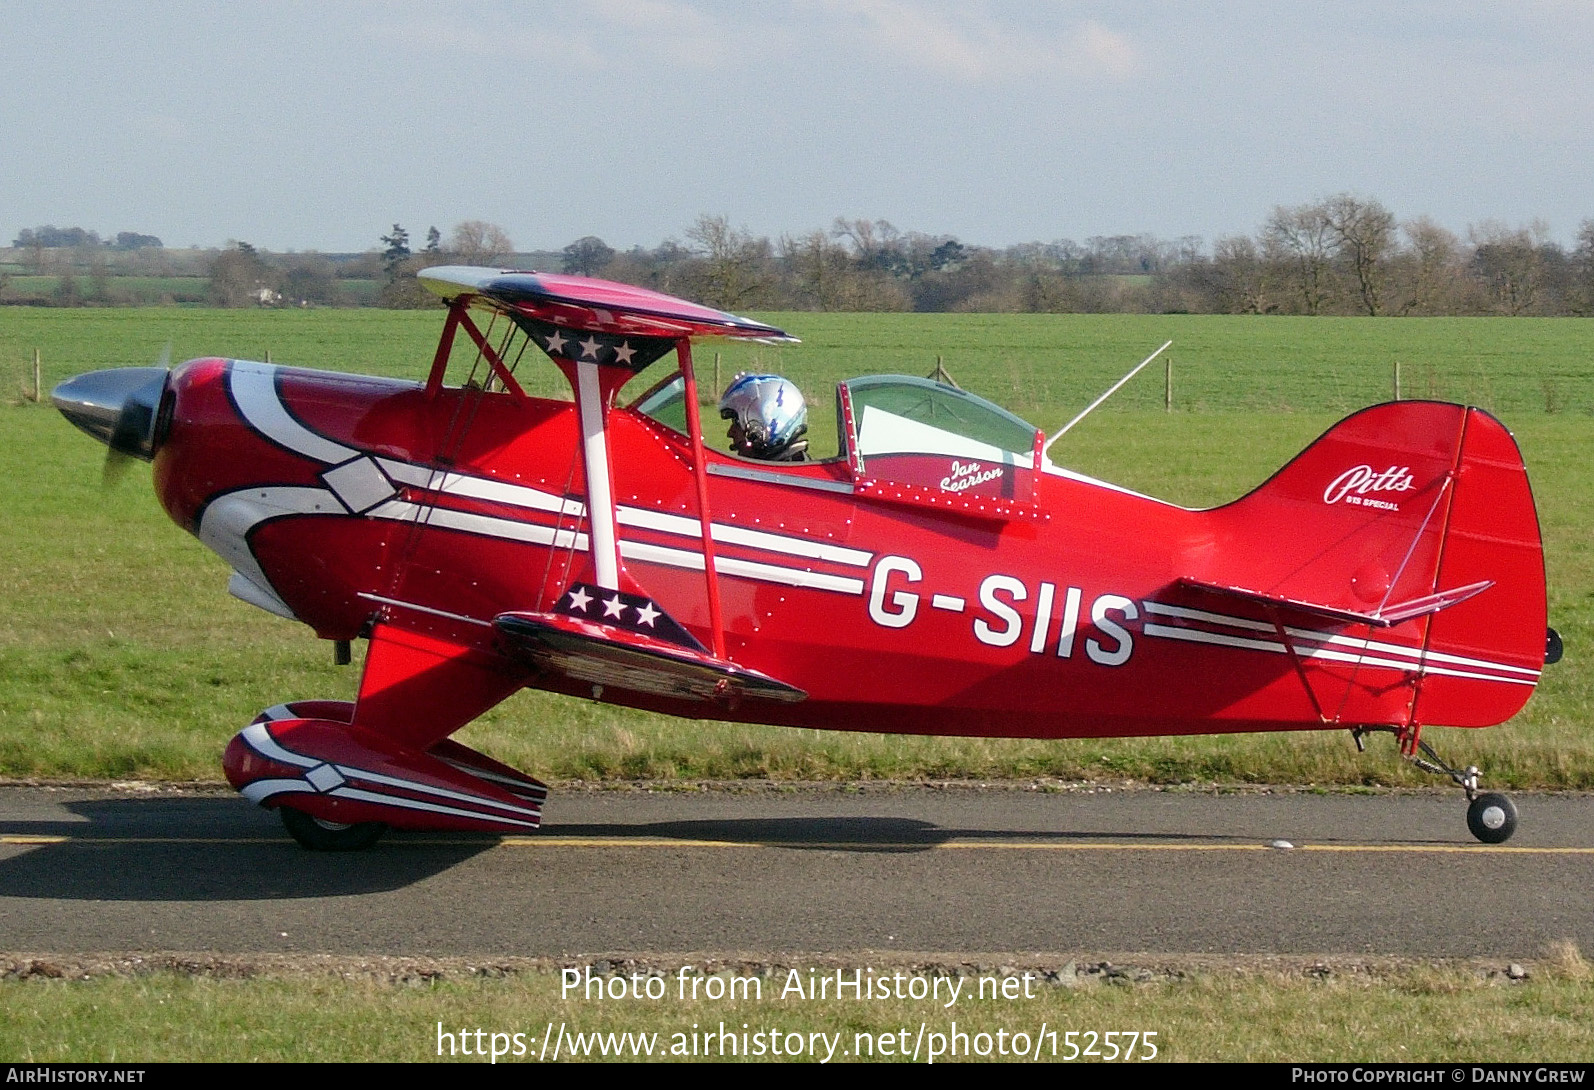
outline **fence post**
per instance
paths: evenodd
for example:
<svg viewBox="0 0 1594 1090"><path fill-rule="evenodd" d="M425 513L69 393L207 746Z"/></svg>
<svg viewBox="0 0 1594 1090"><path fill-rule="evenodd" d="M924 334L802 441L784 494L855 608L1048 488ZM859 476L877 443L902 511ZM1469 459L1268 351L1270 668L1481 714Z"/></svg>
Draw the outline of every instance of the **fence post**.
<svg viewBox="0 0 1594 1090"><path fill-rule="evenodd" d="M936 358L936 368L928 377L934 381L958 389L962 388L945 368L942 355L938 354Z"/></svg>
<svg viewBox="0 0 1594 1090"><path fill-rule="evenodd" d="M41 358L40 349L36 347L33 354L34 390L34 402L39 403L42 397L41 372Z"/></svg>
<svg viewBox="0 0 1594 1090"><path fill-rule="evenodd" d="M1171 354L1165 361L1165 412L1171 413L1173 405L1173 362Z"/></svg>
<svg viewBox="0 0 1594 1090"><path fill-rule="evenodd" d="M1401 367L1400 362L1398 359L1393 362L1393 400L1397 402L1401 400Z"/></svg>

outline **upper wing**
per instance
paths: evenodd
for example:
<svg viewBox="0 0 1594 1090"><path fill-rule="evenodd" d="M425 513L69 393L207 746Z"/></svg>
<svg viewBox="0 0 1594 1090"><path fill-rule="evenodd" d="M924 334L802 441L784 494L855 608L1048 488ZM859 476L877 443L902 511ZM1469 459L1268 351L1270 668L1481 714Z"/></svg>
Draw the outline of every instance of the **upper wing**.
<svg viewBox="0 0 1594 1090"><path fill-rule="evenodd" d="M476 296L494 305L568 329L622 335L673 338L707 336L786 342L797 340L778 328L644 288L600 279L535 272L456 266L438 266L421 270L416 276L425 287L447 301L466 295Z"/></svg>

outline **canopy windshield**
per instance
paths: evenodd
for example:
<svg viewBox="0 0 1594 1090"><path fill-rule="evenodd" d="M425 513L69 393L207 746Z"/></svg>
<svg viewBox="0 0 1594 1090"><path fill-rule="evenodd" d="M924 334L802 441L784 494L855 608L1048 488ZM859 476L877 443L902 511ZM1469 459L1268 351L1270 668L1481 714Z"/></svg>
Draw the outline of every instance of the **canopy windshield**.
<svg viewBox="0 0 1594 1090"><path fill-rule="evenodd" d="M856 433L852 438L855 450L861 456L914 453L938 454L1010 463L1028 462L1036 440L1036 428L1013 414L973 394L923 378L896 375L859 378L844 384L850 396Z"/></svg>
<svg viewBox="0 0 1594 1090"><path fill-rule="evenodd" d="M629 407L682 434L688 433L688 426L684 375L676 373L668 375L635 399Z"/></svg>

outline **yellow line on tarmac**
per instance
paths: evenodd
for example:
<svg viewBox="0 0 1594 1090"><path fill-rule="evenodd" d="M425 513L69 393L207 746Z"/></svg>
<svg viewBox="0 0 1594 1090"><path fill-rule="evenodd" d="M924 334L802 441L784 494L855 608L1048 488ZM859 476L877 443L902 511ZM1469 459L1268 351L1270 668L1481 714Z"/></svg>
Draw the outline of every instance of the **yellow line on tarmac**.
<svg viewBox="0 0 1594 1090"><path fill-rule="evenodd" d="M515 848L700 849L794 849L852 851L919 851L942 850L1083 852L1098 851L1141 852L1247 852L1260 851L1334 853L1426 853L1594 856L1594 847L1536 847L1475 844L1300 844L1286 850L1262 843L1132 843L1031 840L863 841L728 840L657 837L548 836L504 836L496 846ZM17 834L2 834L0 845L37 846L64 844L101 845L128 844L288 844L287 837L120 837ZM486 845L479 839L429 838L399 842L393 846Z"/></svg>
<svg viewBox="0 0 1594 1090"><path fill-rule="evenodd" d="M1218 852L1229 851L1270 851L1418 853L1497 853L1551 855L1594 855L1594 847L1535 847L1495 845L1299 845L1291 849L1279 849L1263 843L1126 843L1100 842L957 840L939 842L801 841L711 840L658 837L567 837L507 836L499 842L504 847L709 848L792 848L838 850L948 850L1081 851Z"/></svg>

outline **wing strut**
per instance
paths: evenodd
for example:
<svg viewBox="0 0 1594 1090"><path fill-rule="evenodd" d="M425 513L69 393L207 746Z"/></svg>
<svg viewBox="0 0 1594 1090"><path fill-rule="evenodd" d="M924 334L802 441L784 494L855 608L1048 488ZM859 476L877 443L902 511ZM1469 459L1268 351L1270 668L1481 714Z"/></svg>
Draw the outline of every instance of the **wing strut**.
<svg viewBox="0 0 1594 1090"><path fill-rule="evenodd" d="M586 491L591 553L598 586L606 590L619 590L619 556L611 474L609 465L606 428L606 412L614 391L602 383L598 363L576 360L569 365L574 375L586 478Z"/></svg>
<svg viewBox="0 0 1594 1090"><path fill-rule="evenodd" d="M448 305L448 313L426 384L426 393L428 398L435 398L441 391L448 362L451 354L454 337L466 305L464 301L467 297L461 297L450 301Z"/></svg>
<svg viewBox="0 0 1594 1090"><path fill-rule="evenodd" d="M692 445L693 470L698 498L707 595L710 616L711 648L716 659L725 659L723 628L712 527L701 420L689 338L681 337L676 344L679 368L684 380L688 429Z"/></svg>
<svg viewBox="0 0 1594 1090"><path fill-rule="evenodd" d="M448 315L426 386L427 395L432 398L440 391L456 330L463 327L492 371L510 393L523 404L530 400L506 363L469 316L468 309L471 296L463 295L450 300L448 304Z"/></svg>

